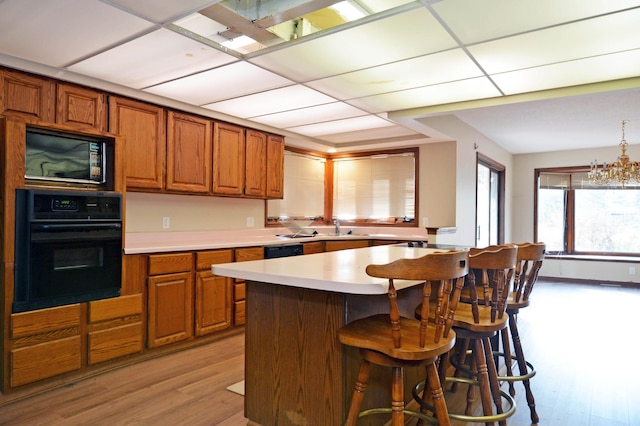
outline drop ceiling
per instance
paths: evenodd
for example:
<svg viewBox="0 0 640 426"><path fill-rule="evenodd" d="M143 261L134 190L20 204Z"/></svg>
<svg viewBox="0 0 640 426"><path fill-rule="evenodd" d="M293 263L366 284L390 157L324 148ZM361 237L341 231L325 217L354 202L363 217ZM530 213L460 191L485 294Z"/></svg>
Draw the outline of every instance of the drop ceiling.
<svg viewBox="0 0 640 426"><path fill-rule="evenodd" d="M217 1L205 0L0 0L0 64L75 82L284 134L288 144L323 150L343 150L385 148L456 139L456 135L442 133L437 127L439 115L452 115L514 154L618 145L620 119L628 119L627 138L631 145L640 141L640 1L618 0L596 1L572 0L450 0L410 2L403 0L349 0L364 16L344 23L315 10L335 3L330 0L233 0ZM238 48L224 45L226 39L237 40L242 33L255 35L258 43ZM239 15L234 5L261 12L259 16ZM325 25L314 21L319 14L333 22ZM310 32L300 32L304 25L315 28Z"/></svg>

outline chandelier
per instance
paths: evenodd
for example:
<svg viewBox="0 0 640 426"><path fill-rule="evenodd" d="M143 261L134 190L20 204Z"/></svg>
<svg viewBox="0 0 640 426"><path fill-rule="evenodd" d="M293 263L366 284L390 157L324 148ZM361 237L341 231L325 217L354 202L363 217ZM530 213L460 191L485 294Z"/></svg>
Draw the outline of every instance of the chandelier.
<svg viewBox="0 0 640 426"><path fill-rule="evenodd" d="M623 189L628 182L636 183L640 183L640 162L630 161L629 157L626 153L628 144L625 139L625 125L629 120L620 121L622 129L622 139L619 145L621 149L621 153L616 162L609 164L605 162L600 168L597 161L592 162L588 176L590 183L596 185L609 185L619 183Z"/></svg>

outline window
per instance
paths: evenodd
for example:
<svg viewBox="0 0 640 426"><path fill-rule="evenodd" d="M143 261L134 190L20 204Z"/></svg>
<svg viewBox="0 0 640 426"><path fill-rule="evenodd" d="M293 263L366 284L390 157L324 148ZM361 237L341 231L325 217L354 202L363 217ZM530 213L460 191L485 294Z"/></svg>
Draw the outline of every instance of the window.
<svg viewBox="0 0 640 426"><path fill-rule="evenodd" d="M640 254L640 241L637 237L640 233L640 186L627 185L624 189L618 186L594 186L589 183L587 177L588 167L561 169L536 169L536 241L545 241L548 253L571 254L633 255Z"/></svg>
<svg viewBox="0 0 640 426"><path fill-rule="evenodd" d="M415 226L417 200L418 164L418 148L381 151L374 153L339 154L332 157L309 153L289 146L285 151L284 172L284 196L282 200L270 200L266 201L267 225L278 225L278 220L282 217L293 219L315 221L317 226L323 223L330 224L336 217L345 223L359 224L368 223L402 226Z"/></svg>
<svg viewBox="0 0 640 426"><path fill-rule="evenodd" d="M282 200L267 200L267 223L276 223L280 217L288 217L294 219L322 220L324 216L324 202L325 158L318 157L286 150L284 160L284 195Z"/></svg>
<svg viewBox="0 0 640 426"><path fill-rule="evenodd" d="M476 247L485 247L491 245L504 243L504 183L505 167L502 165L478 153L477 163L476 204Z"/></svg>
<svg viewBox="0 0 640 426"><path fill-rule="evenodd" d="M416 156L414 151L408 151L333 159L333 217L345 221L377 223L415 223L416 189Z"/></svg>

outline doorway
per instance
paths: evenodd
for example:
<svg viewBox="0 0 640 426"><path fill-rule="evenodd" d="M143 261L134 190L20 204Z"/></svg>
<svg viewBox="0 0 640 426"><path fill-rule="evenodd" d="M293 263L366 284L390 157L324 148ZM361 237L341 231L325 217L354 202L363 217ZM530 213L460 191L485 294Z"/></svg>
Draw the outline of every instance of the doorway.
<svg viewBox="0 0 640 426"><path fill-rule="evenodd" d="M477 173L476 196L476 247L485 247L491 245L500 244L504 244L504 180L505 168L504 166L481 154L477 154Z"/></svg>

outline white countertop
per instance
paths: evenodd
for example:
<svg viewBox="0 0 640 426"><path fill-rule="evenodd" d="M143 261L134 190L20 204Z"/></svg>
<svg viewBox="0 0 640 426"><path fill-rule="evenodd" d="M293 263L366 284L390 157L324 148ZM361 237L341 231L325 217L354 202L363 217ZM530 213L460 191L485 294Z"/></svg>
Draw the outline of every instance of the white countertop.
<svg viewBox="0 0 640 426"><path fill-rule="evenodd" d="M368 276L365 271L366 266L370 264L385 264L401 258L417 258L438 250L429 248L405 247L394 245L385 245L365 248L344 250L339 251L281 258L212 265L213 274L248 280L319 290L353 294L387 294L388 280ZM395 283L397 290L419 284L421 281L399 281Z"/></svg>
<svg viewBox="0 0 640 426"><path fill-rule="evenodd" d="M344 234L337 236L328 234L333 231L333 227L322 227L312 228L318 230L321 234L314 237L302 238L284 238L277 235L291 233L287 229L279 227L268 228L236 230L174 232L132 233L125 234L124 254L132 254L151 253L229 248L302 243L327 240L360 239L367 239L413 241L427 241L429 236L425 228L408 227L343 227ZM346 234L349 230L353 230L353 235Z"/></svg>

